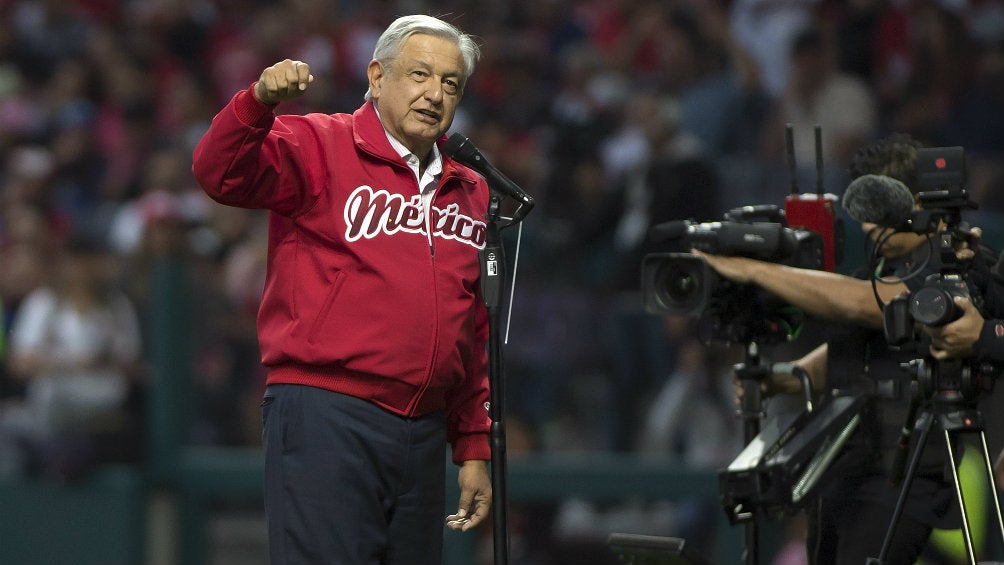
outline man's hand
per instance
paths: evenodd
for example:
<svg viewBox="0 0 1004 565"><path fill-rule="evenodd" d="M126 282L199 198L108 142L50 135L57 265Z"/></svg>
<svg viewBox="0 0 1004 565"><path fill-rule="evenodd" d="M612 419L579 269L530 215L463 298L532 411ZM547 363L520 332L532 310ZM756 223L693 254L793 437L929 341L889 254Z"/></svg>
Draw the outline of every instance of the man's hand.
<svg viewBox="0 0 1004 565"><path fill-rule="evenodd" d="M457 512L446 517L446 526L453 530L466 531L477 526L487 518L492 502L492 492L488 468L488 461L480 460L468 460L463 463L459 471L458 482L460 489L460 498Z"/></svg>
<svg viewBox="0 0 1004 565"><path fill-rule="evenodd" d="M792 394L800 392L803 388L801 380L793 374L787 373L771 373L765 378L759 381L759 389L761 398L768 398L778 394ZM744 384L742 380L738 378L733 378L733 387L735 394L734 403L737 408L742 408L742 402L745 395Z"/></svg>
<svg viewBox="0 0 1004 565"><path fill-rule="evenodd" d="M742 284L751 282L751 276L750 269L756 264L756 260L738 256L724 256L709 254L694 249L690 252L702 258L720 275L734 282Z"/></svg>
<svg viewBox="0 0 1004 565"><path fill-rule="evenodd" d="M266 104L275 104L299 97L304 93L308 85L314 78L307 63L287 59L264 69L254 87L255 98Z"/></svg>
<svg viewBox="0 0 1004 565"><path fill-rule="evenodd" d="M956 258L961 261L966 261L974 259L979 248L982 233L982 229L978 227L973 227L963 233L963 237L955 241Z"/></svg>
<svg viewBox="0 0 1004 565"><path fill-rule="evenodd" d="M983 328L984 320L982 316L969 299L958 296L954 298L955 305L962 311L962 316L947 324L938 327L924 326L924 331L931 336L931 355L938 360L943 360L960 357L965 357L971 354L973 346L978 339Z"/></svg>

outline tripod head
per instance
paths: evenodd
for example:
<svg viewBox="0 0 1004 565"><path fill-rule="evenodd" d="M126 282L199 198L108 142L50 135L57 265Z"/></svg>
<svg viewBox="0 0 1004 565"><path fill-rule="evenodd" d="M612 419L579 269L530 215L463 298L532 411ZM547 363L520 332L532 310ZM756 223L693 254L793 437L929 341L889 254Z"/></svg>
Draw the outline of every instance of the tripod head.
<svg viewBox="0 0 1004 565"><path fill-rule="evenodd" d="M975 407L982 395L992 391L996 377L996 368L991 364L964 359L935 360L928 355L902 364L902 368L911 373L916 386L915 394L920 403L926 402L943 409L969 409Z"/></svg>

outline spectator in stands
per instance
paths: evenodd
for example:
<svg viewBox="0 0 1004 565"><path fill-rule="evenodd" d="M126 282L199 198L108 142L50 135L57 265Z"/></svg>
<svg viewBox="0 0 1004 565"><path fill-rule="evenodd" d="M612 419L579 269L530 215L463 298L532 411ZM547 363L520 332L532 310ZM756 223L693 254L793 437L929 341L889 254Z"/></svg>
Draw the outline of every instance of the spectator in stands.
<svg viewBox="0 0 1004 565"><path fill-rule="evenodd" d="M829 35L816 28L810 28L798 34L791 45L790 71L783 95L777 100L771 117L762 133L762 142L767 156L775 163L785 162L785 124L791 124L795 135L794 154L797 164L804 170L813 170L816 162L815 146L813 139L814 127L819 125L821 132L823 162L828 186L844 185L847 180L845 171L855 151L876 135L879 126L876 102L864 79L838 69L835 48Z"/></svg>
<svg viewBox="0 0 1004 565"><path fill-rule="evenodd" d="M735 376L726 362L738 360L736 348L720 344L705 346L692 336L695 331L693 321L677 317L666 319L667 323L680 326L680 342L677 346L677 365L645 407L644 422L637 439L637 450L644 454L669 455L696 469L715 471L727 467L742 449L741 421L734 407L732 383ZM704 497L684 497L671 503L677 516L675 534L707 555L712 555L719 532L717 526L721 508Z"/></svg>
<svg viewBox="0 0 1004 565"><path fill-rule="evenodd" d="M17 474L42 474L65 478L77 476L100 457L98 440L111 434L124 434L137 428L128 407L130 398L141 374L139 324L132 302L113 284L111 255L89 237L75 237L68 242L59 257L52 282L37 289L26 298L12 324L9 348L9 367L12 375L25 381L25 401L7 407L0 415L0 456L6 472Z"/></svg>

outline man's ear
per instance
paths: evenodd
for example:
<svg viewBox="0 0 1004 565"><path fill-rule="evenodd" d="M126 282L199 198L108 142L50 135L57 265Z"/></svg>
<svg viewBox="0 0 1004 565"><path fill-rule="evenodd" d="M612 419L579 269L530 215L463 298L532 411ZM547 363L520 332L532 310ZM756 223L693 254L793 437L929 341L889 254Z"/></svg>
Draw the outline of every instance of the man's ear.
<svg viewBox="0 0 1004 565"><path fill-rule="evenodd" d="M373 99L379 98L381 84L383 79L385 76L385 70L382 64L378 61L374 59L369 64L367 68L367 73L370 93Z"/></svg>

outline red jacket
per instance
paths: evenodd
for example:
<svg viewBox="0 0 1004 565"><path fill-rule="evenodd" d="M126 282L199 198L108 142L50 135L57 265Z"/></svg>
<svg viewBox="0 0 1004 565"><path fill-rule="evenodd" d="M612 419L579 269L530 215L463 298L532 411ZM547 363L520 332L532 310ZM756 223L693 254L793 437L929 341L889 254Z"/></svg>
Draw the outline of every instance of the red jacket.
<svg viewBox="0 0 1004 565"><path fill-rule="evenodd" d="M488 189L482 177L444 155L444 171L432 205L433 244L431 249L415 176L391 146L372 105L367 102L353 114L276 115L249 90L238 92L214 120L194 151L193 172L205 191L215 200L226 205L270 210L267 276L258 316L258 334L268 383L304 384L365 398L398 415L415 416L445 408L454 461L488 458L487 312L480 295L478 250L484 247Z"/></svg>

